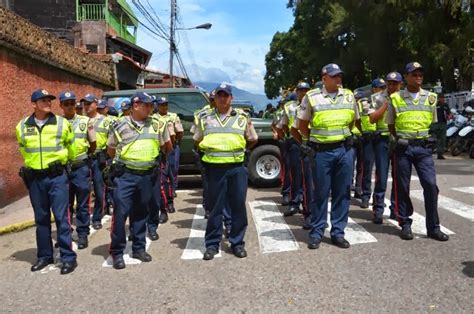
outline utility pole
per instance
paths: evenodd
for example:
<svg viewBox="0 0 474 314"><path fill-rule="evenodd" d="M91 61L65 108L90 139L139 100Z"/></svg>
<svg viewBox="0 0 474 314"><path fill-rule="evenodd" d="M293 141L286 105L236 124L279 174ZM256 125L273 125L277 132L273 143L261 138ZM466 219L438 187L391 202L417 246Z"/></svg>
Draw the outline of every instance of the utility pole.
<svg viewBox="0 0 474 314"><path fill-rule="evenodd" d="M174 88L175 86L173 68L174 55L175 51L176 48L174 39L175 35L175 31L176 9L176 0L171 0L171 4L170 25L170 52L169 65L170 71L169 69L170 79L170 87Z"/></svg>

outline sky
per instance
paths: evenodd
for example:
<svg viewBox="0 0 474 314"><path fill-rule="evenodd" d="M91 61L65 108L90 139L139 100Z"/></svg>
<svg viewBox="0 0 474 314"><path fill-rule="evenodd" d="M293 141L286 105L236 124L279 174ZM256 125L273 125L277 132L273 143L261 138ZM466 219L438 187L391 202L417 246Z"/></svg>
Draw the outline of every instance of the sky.
<svg viewBox="0 0 474 314"><path fill-rule="evenodd" d="M264 94L265 56L268 51L273 35L278 31L287 31L293 23L292 11L286 8L287 0L177 0L182 23L176 26L182 28L189 28L205 23L213 23L212 28L208 30L198 29L183 31L177 31L177 38L178 48L188 73L192 81L221 82L226 82L253 93ZM165 40L153 37L150 32L139 26L137 44L153 53L149 66L153 69L169 73L169 49L168 44ZM169 26L170 6L170 0L142 0L141 3L146 6L148 1L164 25ZM176 65L174 73L182 74ZM136 13L137 11L131 0L129 2Z"/></svg>

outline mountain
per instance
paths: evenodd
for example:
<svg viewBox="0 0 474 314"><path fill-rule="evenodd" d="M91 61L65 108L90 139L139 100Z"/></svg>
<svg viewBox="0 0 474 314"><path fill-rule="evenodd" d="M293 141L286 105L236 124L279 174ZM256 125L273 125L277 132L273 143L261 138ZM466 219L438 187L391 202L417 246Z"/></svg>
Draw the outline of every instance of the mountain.
<svg viewBox="0 0 474 314"><path fill-rule="evenodd" d="M264 95L251 93L247 91L241 89L231 84L232 86L232 90L234 99L239 100L246 100L251 102L254 106L255 113L260 110L264 110L267 104L272 103L275 107L276 101L274 100L270 100ZM194 84L206 90L206 91L210 91L217 87L221 83L205 82L194 82Z"/></svg>

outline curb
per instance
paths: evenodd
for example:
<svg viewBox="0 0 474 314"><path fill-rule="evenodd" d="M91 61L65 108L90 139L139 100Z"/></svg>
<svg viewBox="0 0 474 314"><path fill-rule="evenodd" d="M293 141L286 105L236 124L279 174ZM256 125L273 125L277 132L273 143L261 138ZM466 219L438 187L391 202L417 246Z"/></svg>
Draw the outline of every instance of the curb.
<svg viewBox="0 0 474 314"><path fill-rule="evenodd" d="M35 221L33 220L27 220L29 221L25 221L17 223L16 223L3 227L0 228L0 235L8 234L10 233L22 231L35 225Z"/></svg>

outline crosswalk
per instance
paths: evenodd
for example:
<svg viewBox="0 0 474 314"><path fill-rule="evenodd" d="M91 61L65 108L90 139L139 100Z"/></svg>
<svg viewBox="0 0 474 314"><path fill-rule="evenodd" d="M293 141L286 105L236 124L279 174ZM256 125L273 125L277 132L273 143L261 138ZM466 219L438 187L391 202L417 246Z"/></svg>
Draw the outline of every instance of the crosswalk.
<svg viewBox="0 0 474 314"><path fill-rule="evenodd" d="M283 217L278 205L272 201L250 201L248 203L256 229L259 247L262 254L276 253L292 251L297 251L301 248L292 230ZM202 205L197 205L192 226L186 248L181 257L183 259L189 260L196 259L202 259L204 248L204 239L205 223ZM345 230L345 237L351 245L371 243L377 243L377 238L356 221L349 217L347 226ZM439 210L446 210L474 222L474 206L470 204L466 204L441 195L439 197ZM426 232L425 217L416 212L412 216L412 230L416 238L426 237ZM399 228L397 221L389 218L390 212L389 207L390 201L385 199L386 207L384 213L384 221ZM459 187L452 190L463 193L474 194L474 187ZM410 195L415 199L423 201L423 190L413 190ZM450 236L456 233L444 226L440 226L441 230ZM330 229L330 213L328 219L329 228L325 229L327 233Z"/></svg>

